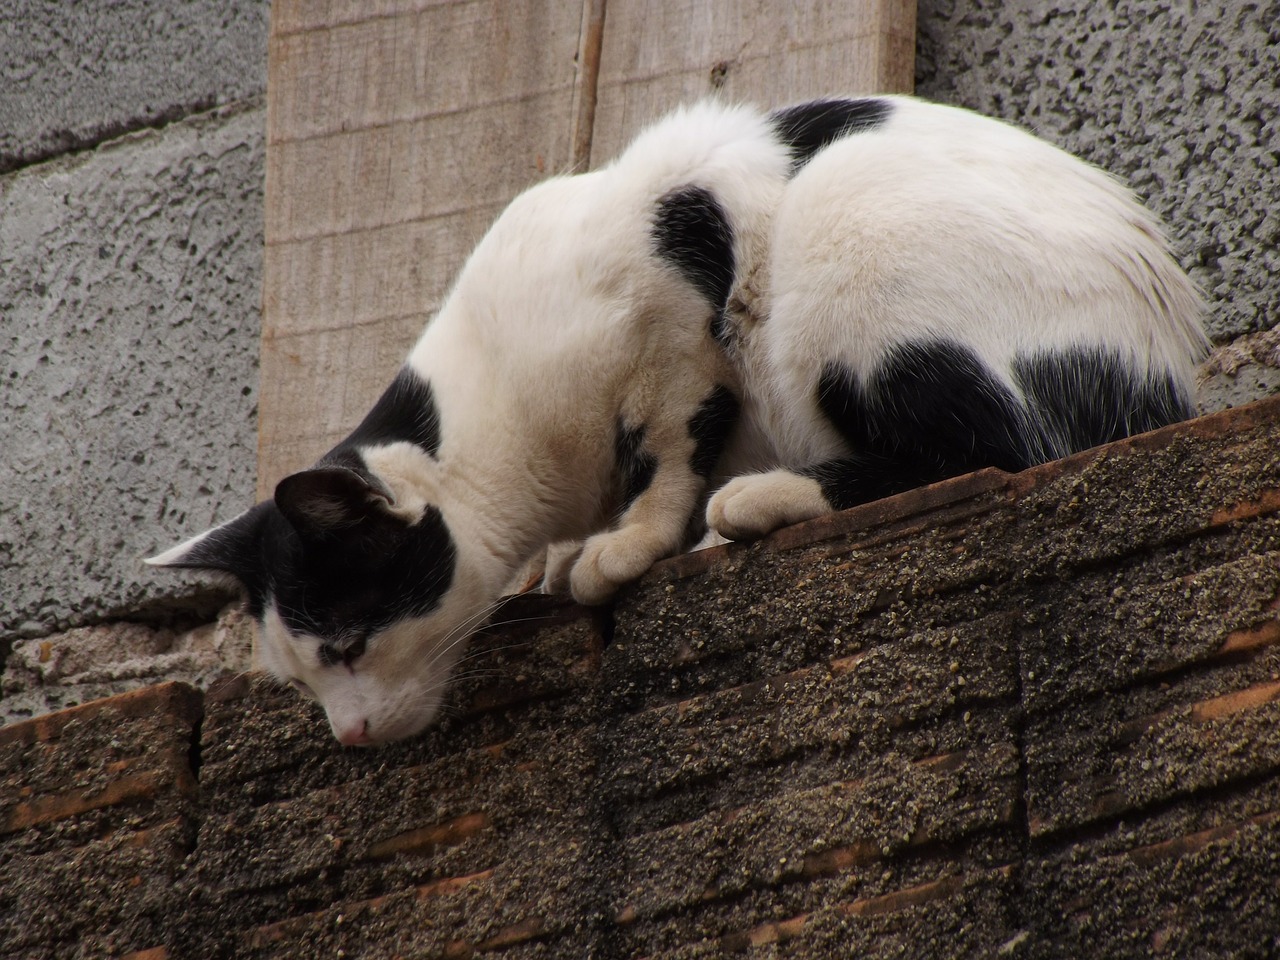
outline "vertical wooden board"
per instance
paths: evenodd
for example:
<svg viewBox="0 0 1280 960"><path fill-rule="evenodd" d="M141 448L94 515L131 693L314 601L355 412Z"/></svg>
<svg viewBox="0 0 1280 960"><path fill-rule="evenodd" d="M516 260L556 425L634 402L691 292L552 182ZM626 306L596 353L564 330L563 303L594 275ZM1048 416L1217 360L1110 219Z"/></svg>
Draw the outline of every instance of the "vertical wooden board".
<svg viewBox="0 0 1280 960"><path fill-rule="evenodd" d="M837 4L819 0L746 4L733 0L608 0L591 153L593 166L609 161L639 129L677 104L715 94L731 101L749 101L771 106L834 93L911 92L913 88L916 0L858 0Z"/></svg>
<svg viewBox="0 0 1280 960"><path fill-rule="evenodd" d="M543 0L331 0L327 3L278 0L273 6L269 59L268 132L258 474L259 496L267 496L281 476L309 464L351 429L390 380L399 362L442 299L461 262L493 217L516 192L549 174L569 168L581 5Z"/></svg>

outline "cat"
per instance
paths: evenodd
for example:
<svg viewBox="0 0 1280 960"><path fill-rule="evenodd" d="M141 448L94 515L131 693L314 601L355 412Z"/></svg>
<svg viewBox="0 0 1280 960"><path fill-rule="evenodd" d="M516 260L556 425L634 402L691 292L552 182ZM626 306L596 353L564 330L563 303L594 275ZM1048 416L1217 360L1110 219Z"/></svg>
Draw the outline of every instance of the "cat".
<svg viewBox="0 0 1280 960"><path fill-rule="evenodd" d="M482 239L399 373L360 425L313 467L282 479L270 500L157 556L149 564L219 570L240 580L259 626L262 666L320 701L341 744L367 746L415 735L435 721L466 642L524 563L554 542L580 541L566 578L576 600L598 605L656 561L687 546L700 509L712 531L736 540L986 466L1012 471L1193 416L1193 368L1207 351L1199 292L1174 262L1157 221L1111 176L1010 125L953 107L900 96L822 99L774 111L706 102L680 109L643 132L613 163L592 172L549 179L517 196Z"/></svg>

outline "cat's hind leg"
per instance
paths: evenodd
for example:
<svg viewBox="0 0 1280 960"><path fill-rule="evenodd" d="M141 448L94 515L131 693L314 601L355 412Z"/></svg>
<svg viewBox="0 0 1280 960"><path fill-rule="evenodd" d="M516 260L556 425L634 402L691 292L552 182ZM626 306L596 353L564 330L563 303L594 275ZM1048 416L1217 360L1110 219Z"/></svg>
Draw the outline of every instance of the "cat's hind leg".
<svg viewBox="0 0 1280 960"><path fill-rule="evenodd" d="M730 540L756 540L776 529L940 480L944 471L937 465L911 457L888 457L867 453L834 458L794 471L783 469L737 477L729 481L714 494L708 503L706 519L709 528Z"/></svg>
<svg viewBox="0 0 1280 960"><path fill-rule="evenodd" d="M1042 439L1022 400L970 350L954 342L908 343L893 349L864 381L838 362L825 365L814 393L821 415L840 434L847 452L811 464L735 478L715 493L707 505L707 523L713 530L730 539L755 539L777 528L989 466L1015 471L1043 459Z"/></svg>

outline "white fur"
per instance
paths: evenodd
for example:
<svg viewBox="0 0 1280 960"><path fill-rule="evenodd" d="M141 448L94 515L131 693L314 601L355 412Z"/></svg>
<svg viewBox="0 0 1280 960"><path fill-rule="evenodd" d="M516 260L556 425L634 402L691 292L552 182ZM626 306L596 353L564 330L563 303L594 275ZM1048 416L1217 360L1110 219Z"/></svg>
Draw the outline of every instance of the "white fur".
<svg viewBox="0 0 1280 960"><path fill-rule="evenodd" d="M881 128L848 137L817 155L791 182L777 209L770 247L768 322L743 350L747 392L781 463L796 467L836 455L841 442L811 401L823 363L833 358L866 376L892 346L913 338L946 337L967 345L1017 393L1009 368L1016 354L1086 344L1110 347L1131 358L1136 370L1170 370L1191 391L1195 364L1206 348L1198 293L1170 256L1157 223L1113 178L1016 128L959 109L895 96L893 114Z"/></svg>

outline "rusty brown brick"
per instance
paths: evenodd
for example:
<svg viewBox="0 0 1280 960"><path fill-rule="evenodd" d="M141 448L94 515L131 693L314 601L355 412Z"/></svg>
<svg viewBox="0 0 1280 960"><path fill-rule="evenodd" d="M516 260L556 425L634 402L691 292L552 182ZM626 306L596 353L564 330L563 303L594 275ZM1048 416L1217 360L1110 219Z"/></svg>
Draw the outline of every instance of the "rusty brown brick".
<svg viewBox="0 0 1280 960"><path fill-rule="evenodd" d="M484 813L471 813L434 825L403 832L377 842L370 847L367 855L369 859L385 859L399 855L429 856L439 847L452 846L491 827L490 817Z"/></svg>
<svg viewBox="0 0 1280 960"><path fill-rule="evenodd" d="M0 748L17 744L31 746L39 742L54 742L70 724L110 723L135 718L170 718L189 727L194 725L202 715L203 701L199 692L184 683L170 682L137 690L0 727Z"/></svg>
<svg viewBox="0 0 1280 960"><path fill-rule="evenodd" d="M184 796L195 796L196 784L184 751L166 750L157 755L136 759L111 771L113 778L104 784L86 789L43 795L8 807L0 824L0 835L68 818L102 808L153 800L160 794L172 791ZM144 763L153 764L159 764L148 769L132 770Z"/></svg>
<svg viewBox="0 0 1280 960"><path fill-rule="evenodd" d="M112 949L146 960L176 956L281 957L367 951L404 955L577 957L602 943L601 955L706 957L751 949L804 955L1109 955L1120 943L1208 957L1265 929L1249 918L1280 910L1276 808L1280 785L1280 399L1124 441L1013 476L986 470L795 527L762 540L667 561L623 594L614 610L612 646L603 616L555 599L522 598L472 648L489 679L463 682L449 722L416 740L377 751L344 750L333 742L319 709L257 676L221 681L206 696L197 843L188 738L200 716L200 697L170 685L0 731L0 860L78 884L85 861L102 856L129 940ZM66 945L54 927L0 923L0 955ZM1199 898L1241 921L1239 931L1213 925L1185 907ZM159 930L166 897L180 903L184 929Z"/></svg>

